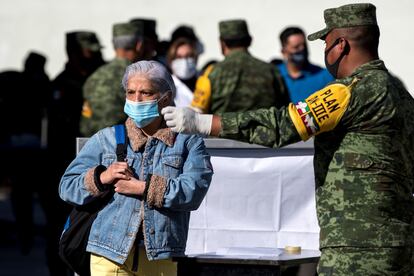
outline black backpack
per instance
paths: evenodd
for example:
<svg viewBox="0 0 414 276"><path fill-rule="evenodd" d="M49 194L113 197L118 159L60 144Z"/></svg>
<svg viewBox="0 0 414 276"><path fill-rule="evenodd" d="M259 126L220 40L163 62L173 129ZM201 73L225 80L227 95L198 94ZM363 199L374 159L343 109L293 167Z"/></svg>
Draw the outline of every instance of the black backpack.
<svg viewBox="0 0 414 276"><path fill-rule="evenodd" d="M113 188L104 192L100 197L88 204L80 206L75 206L72 210L67 220L59 242L59 254L61 258L68 266L68 267L81 276L90 276L90 252L87 252L86 249L92 224L100 210L104 208L111 199L114 193ZM124 161L126 157L127 145L127 137L125 134L125 125L115 125L115 130L117 146L116 151L118 161Z"/></svg>

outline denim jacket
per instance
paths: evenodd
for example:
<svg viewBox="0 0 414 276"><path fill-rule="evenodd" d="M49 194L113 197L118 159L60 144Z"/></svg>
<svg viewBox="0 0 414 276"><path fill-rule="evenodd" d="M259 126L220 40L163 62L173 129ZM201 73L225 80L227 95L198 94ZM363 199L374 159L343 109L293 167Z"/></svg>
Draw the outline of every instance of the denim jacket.
<svg viewBox="0 0 414 276"><path fill-rule="evenodd" d="M161 259L183 255L185 250L189 224L190 211L198 209L208 189L213 172L209 156L206 151L204 143L201 137L194 135L176 134L167 128L160 129L151 137L147 138L130 118L126 122L126 128L129 141L127 152L127 162L134 172L136 178L142 180L148 180L149 186L146 200L140 197L115 193L112 199L99 213L92 226L87 247L87 251L103 256L119 264L123 264L132 248L139 229L141 225L148 260ZM91 137L65 172L61 180L59 188L60 197L67 202L77 205L83 205L95 199L100 195L94 180L94 170L100 164L107 167L116 160L116 148L115 131L113 126L102 130Z"/></svg>

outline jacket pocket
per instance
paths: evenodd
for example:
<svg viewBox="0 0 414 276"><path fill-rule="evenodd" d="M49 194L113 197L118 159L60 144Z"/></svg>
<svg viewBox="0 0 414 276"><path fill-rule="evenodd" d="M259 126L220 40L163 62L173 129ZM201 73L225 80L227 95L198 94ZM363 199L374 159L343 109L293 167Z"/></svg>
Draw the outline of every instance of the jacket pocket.
<svg viewBox="0 0 414 276"><path fill-rule="evenodd" d="M349 153L349 152L344 154L344 164L345 168L350 169L367 169L371 167L374 163L372 159L369 156L361 154L355 153Z"/></svg>
<svg viewBox="0 0 414 276"><path fill-rule="evenodd" d="M182 172L183 162L183 158L179 155L170 155L166 156L163 156L162 160L163 166L163 172L165 177L170 177L174 178L180 176L178 175Z"/></svg>
<svg viewBox="0 0 414 276"><path fill-rule="evenodd" d="M112 163L116 161L116 155L112 154L104 154L102 158L102 165L104 165L106 167L110 166Z"/></svg>

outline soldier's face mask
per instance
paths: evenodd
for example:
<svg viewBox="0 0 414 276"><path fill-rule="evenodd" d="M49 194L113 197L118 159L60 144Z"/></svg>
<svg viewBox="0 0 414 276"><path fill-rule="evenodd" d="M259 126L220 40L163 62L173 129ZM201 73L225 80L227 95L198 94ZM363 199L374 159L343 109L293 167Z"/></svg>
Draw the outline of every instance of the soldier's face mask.
<svg viewBox="0 0 414 276"><path fill-rule="evenodd" d="M345 55L347 53L344 50L334 63L330 64L328 62L327 57L330 51L341 42L341 38L337 38L334 42L325 52L324 57L325 61L325 65L327 69L336 80L337 76L340 62Z"/></svg>
<svg viewBox="0 0 414 276"><path fill-rule="evenodd" d="M126 99L124 108L124 112L134 121L139 128L142 128L148 125L153 121L159 116L159 109L158 104L164 97L168 95L167 93L158 100L153 100L138 102L133 101Z"/></svg>

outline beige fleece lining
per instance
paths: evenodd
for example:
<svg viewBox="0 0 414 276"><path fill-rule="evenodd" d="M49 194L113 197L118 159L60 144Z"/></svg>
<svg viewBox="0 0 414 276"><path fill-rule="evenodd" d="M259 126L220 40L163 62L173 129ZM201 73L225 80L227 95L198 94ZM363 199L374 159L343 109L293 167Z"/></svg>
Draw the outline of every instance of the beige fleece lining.
<svg viewBox="0 0 414 276"><path fill-rule="evenodd" d="M137 151L146 144L148 138L143 132L140 128L138 128L131 118L128 118L125 123L128 137L132 148L135 151ZM152 137L157 139L161 141L167 145L171 147L175 141L176 133L172 132L169 128L165 127L161 127Z"/></svg>
<svg viewBox="0 0 414 276"><path fill-rule="evenodd" d="M95 183L94 178L94 174L96 167L93 167L86 172L84 179L84 183L85 187L92 195L96 196L100 194L101 193L98 189Z"/></svg>
<svg viewBox="0 0 414 276"><path fill-rule="evenodd" d="M150 208L161 208L163 205L164 201L164 197L167 185L167 183L166 178L162 177L163 176L152 175L150 180L149 185L147 196L147 202Z"/></svg>

